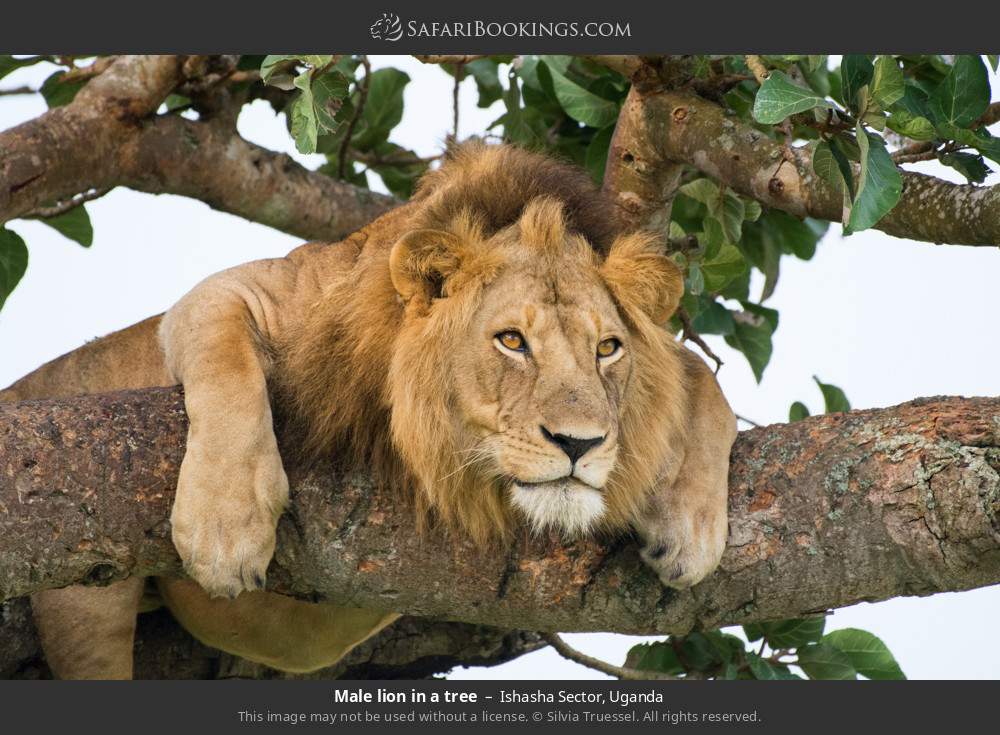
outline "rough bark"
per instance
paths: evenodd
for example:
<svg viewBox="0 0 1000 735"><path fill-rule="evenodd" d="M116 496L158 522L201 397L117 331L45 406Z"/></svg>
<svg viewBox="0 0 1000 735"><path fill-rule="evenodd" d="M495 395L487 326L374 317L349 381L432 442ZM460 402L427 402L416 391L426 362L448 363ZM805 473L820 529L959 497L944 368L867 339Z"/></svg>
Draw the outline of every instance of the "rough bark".
<svg viewBox="0 0 1000 735"><path fill-rule="evenodd" d="M638 84L632 88L619 119L608 160L609 181L621 207L634 225L656 226L663 217L664 181L676 183L678 164L689 164L737 192L794 215L841 222L843 215L843 196L813 174L810 154L797 148L795 165L784 161L784 146L751 126L728 116L719 105L686 91L643 90ZM961 245L1000 245L1000 186L986 187L953 184L931 176L903 171L903 190L899 203L874 227L896 237Z"/></svg>
<svg viewBox="0 0 1000 735"><path fill-rule="evenodd" d="M234 117L225 115L197 122L174 115L160 116L153 114L167 95L183 80L183 56L122 56L82 88L73 101L0 134L0 223L30 214L44 206L93 189L102 191L122 185L149 193L171 193L199 199L214 208L311 240L337 241L400 203L394 198L364 190L302 167L286 155L274 153L244 140L235 131Z"/></svg>
<svg viewBox="0 0 1000 735"><path fill-rule="evenodd" d="M392 489L375 489L363 473L329 465L289 468L293 499L279 526L277 554L269 572L269 588L310 599L333 599L420 616L521 629L665 634L798 615L865 601L985 586L1000 581L1000 398L940 398L756 429L740 434L732 456L730 483L731 541L718 573L688 592L667 591L642 565L631 540L561 542L553 538L520 539L505 553L476 551L467 541L418 534L409 508ZM0 405L0 600L75 582L93 583L135 574L170 574L179 569L166 522L187 426L178 388Z"/></svg>

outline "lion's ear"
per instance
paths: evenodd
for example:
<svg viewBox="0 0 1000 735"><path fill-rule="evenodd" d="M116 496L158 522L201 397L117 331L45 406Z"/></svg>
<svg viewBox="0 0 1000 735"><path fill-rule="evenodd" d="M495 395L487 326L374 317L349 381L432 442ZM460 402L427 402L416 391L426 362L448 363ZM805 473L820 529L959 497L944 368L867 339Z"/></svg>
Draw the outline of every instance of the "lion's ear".
<svg viewBox="0 0 1000 735"><path fill-rule="evenodd" d="M389 265L392 282L403 301L408 302L415 296L422 295L428 300L441 295L442 286L445 279L459 268L461 259L461 239L454 234L443 230L419 229L407 233L394 244L390 254Z"/></svg>
<svg viewBox="0 0 1000 735"><path fill-rule="evenodd" d="M675 311L683 294L683 279L680 270L671 259L664 255L663 240L653 233L637 232L618 237L612 245L608 256L601 267L601 273L617 301L627 313L634 316L637 311L645 314L657 325L664 325Z"/></svg>

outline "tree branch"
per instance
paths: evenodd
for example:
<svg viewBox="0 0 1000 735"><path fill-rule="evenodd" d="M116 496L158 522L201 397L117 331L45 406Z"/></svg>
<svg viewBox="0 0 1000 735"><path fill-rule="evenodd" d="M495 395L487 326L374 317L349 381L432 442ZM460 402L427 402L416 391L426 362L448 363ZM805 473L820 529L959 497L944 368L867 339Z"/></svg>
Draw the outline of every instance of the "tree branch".
<svg viewBox="0 0 1000 735"><path fill-rule="evenodd" d="M730 542L719 571L689 592L667 591L643 565L631 540L561 542L555 538L520 538L504 553L476 550L468 541L418 534L411 509L391 490L376 491L365 473L332 466L288 467L293 499L279 524L277 552L267 577L270 589L310 599L327 599L428 617L520 629L638 633L673 633L806 614L855 603L983 586L1000 582L1000 398L918 400L898 407L824 416L742 432L733 450L730 477ZM0 600L71 583L96 583L135 574L170 574L179 571L167 521L187 429L180 389L153 389L63 400L0 404Z"/></svg>
<svg viewBox="0 0 1000 735"><path fill-rule="evenodd" d="M727 116L720 106L686 91L660 91L645 93L634 87L625 103L609 154L606 187L617 188L619 206L636 223L658 224L664 217L664 201L679 177L678 164L689 164L737 192L794 215L841 221L843 216L843 197L813 174L809 153L796 148L797 165L780 165L784 159L783 145L750 126ZM972 245L1000 245L1000 186L986 187L953 184L928 175L903 171L903 194L897 205L875 227L897 237L940 243Z"/></svg>
<svg viewBox="0 0 1000 735"><path fill-rule="evenodd" d="M72 102L0 134L0 223L28 215L55 202L71 199L82 192L124 185L144 192L177 194L200 199L212 207L308 239L337 241L399 203L396 199L364 190L305 169L287 156L269 151L240 138L226 117L196 122L175 115L153 116L162 101L183 79L181 56L126 56L118 58L83 88Z"/></svg>

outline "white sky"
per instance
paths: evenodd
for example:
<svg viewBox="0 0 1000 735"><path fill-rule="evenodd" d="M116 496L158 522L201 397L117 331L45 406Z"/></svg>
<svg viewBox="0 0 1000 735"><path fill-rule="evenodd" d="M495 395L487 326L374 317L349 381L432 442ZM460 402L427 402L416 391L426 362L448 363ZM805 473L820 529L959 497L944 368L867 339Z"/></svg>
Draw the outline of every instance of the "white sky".
<svg viewBox="0 0 1000 735"><path fill-rule="evenodd" d="M895 239L873 230L842 239L839 225L833 225L810 262L784 257L779 285L767 305L780 310L780 326L774 338L774 357L758 387L744 358L714 336L707 339L726 363L718 377L735 411L760 423L785 422L790 402L802 399L814 413L822 411L822 399L811 375L844 388L854 408L889 406L923 395L997 395L996 368L1000 355L994 321L1000 310L1000 255L995 248L938 246ZM27 274L0 313L0 386L5 386L42 363L97 337L164 310L201 279L221 269L257 258L281 256L300 243L295 237L212 210L200 202L169 195L152 196L120 188L88 206L95 229L94 245L87 251L38 222L16 221L10 226L25 239L31 253ZM1000 638L994 634L1000 587L995 587L923 598L903 598L839 610L828 619L828 628L861 627L882 637L910 678L1000 678ZM376 66L393 65L410 73L404 117L392 140L426 155L437 153L451 125L451 77L408 57L372 57ZM567 662L548 648L499 667L455 670L452 678L604 678L600 674ZM314 166L320 157L298 155L281 119L259 101L242 113L238 127L246 138ZM567 635L570 644L619 665L631 644L645 639L611 634ZM461 137L482 131L503 109L479 110L473 81L465 81L461 91ZM0 97L0 129L5 129L43 113L45 103L36 96ZM3 88L39 84L52 70L35 67L5 77ZM924 163L922 170L959 182L957 171ZM1000 89L994 76L994 100Z"/></svg>

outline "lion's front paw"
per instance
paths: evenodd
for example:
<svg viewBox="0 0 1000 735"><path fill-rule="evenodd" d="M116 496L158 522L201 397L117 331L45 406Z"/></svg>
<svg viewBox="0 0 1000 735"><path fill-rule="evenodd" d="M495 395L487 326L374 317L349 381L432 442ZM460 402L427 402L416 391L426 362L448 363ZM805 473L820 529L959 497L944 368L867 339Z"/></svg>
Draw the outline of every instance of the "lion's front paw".
<svg viewBox="0 0 1000 735"><path fill-rule="evenodd" d="M210 456L195 442L190 442L181 467L176 497L171 515L172 537L187 573L213 596L233 598L244 590L263 588L267 567L274 553L277 520L287 500L288 482L276 447L236 457Z"/></svg>
<svg viewBox="0 0 1000 735"><path fill-rule="evenodd" d="M709 512L705 510L689 515L682 513L669 518L647 518L637 527L642 543L640 554L645 563L655 571L664 585L678 589L684 589L692 586L711 574L717 567L726 546L728 529L726 514L724 506L721 511Z"/></svg>

